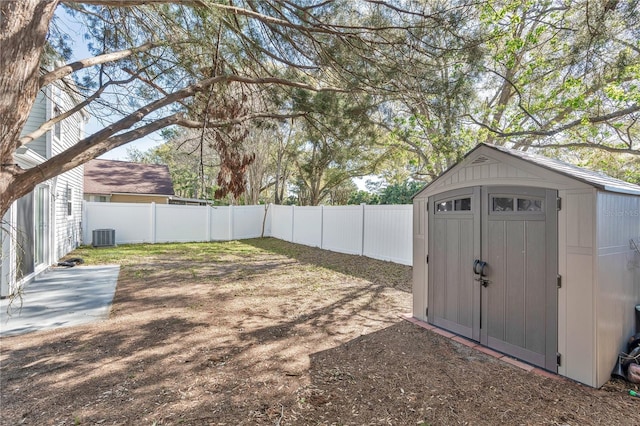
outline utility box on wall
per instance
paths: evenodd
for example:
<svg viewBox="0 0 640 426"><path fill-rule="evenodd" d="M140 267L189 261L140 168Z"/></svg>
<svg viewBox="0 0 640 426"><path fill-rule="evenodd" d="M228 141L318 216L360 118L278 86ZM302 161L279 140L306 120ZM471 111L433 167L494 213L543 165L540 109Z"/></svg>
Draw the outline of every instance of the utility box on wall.
<svg viewBox="0 0 640 426"><path fill-rule="evenodd" d="M414 197L413 316L545 369L595 387L602 386L609 378L618 356L635 328L635 306L640 303L640 255L631 242L640 238L640 186L625 182L546 157L481 143Z"/></svg>
<svg viewBox="0 0 640 426"><path fill-rule="evenodd" d="M115 229L98 229L92 231L92 247L108 247L115 246Z"/></svg>

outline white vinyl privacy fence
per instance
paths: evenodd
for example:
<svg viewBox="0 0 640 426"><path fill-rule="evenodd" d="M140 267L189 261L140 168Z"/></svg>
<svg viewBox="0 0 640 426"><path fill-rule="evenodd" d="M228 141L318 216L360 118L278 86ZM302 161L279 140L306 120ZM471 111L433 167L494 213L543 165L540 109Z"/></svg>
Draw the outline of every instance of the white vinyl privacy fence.
<svg viewBox="0 0 640 426"><path fill-rule="evenodd" d="M115 229L115 244L175 242L220 241L254 238L264 235L287 241L343 253L360 255L407 265L412 265L412 205L387 205L327 206L305 207L272 205L268 206L223 206L217 207L150 204L85 202L83 212L83 241L87 244L92 243L92 231L102 229Z"/></svg>

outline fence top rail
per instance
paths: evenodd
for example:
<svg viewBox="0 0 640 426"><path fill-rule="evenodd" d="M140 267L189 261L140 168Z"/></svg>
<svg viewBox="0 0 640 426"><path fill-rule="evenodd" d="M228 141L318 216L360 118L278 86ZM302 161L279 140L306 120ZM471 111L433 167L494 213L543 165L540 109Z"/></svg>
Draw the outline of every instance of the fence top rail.
<svg viewBox="0 0 640 426"><path fill-rule="evenodd" d="M391 210L412 210L414 205L410 204L389 204L387 205L365 205L365 208L368 209Z"/></svg>

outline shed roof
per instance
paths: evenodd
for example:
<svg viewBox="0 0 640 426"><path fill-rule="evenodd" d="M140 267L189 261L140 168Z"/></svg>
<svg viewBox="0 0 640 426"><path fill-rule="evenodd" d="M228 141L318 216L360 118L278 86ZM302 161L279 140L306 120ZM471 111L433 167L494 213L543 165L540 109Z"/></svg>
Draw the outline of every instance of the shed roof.
<svg viewBox="0 0 640 426"><path fill-rule="evenodd" d="M173 185L167 165L146 164L130 162L110 160L94 159L85 164L84 171L84 192L90 194L99 194L126 193L137 194L174 195Z"/></svg>
<svg viewBox="0 0 640 426"><path fill-rule="evenodd" d="M592 186L605 191L636 195L640 195L640 186L608 176L604 174L576 166L569 163L547 157L529 152L511 149L506 147L483 143L480 143L466 154L462 161L467 158L478 149L486 148L504 153L549 170ZM460 162L449 168L443 175L458 165ZM419 192L421 192L438 179L438 177Z"/></svg>
<svg viewBox="0 0 640 426"><path fill-rule="evenodd" d="M608 176L608 175L583 168L555 159L532 153L489 144L480 144L517 157L545 168L575 179L606 191L640 195L640 186Z"/></svg>

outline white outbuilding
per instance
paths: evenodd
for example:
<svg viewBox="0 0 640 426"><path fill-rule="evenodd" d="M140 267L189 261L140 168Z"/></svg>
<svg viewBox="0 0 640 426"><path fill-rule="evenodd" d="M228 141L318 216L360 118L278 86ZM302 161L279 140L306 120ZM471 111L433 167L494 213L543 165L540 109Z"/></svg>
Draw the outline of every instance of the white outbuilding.
<svg viewBox="0 0 640 426"><path fill-rule="evenodd" d="M413 317L417 318L544 369L598 388L609 379L618 355L635 331L635 307L640 301L640 187L543 156L481 143L414 197Z"/></svg>

